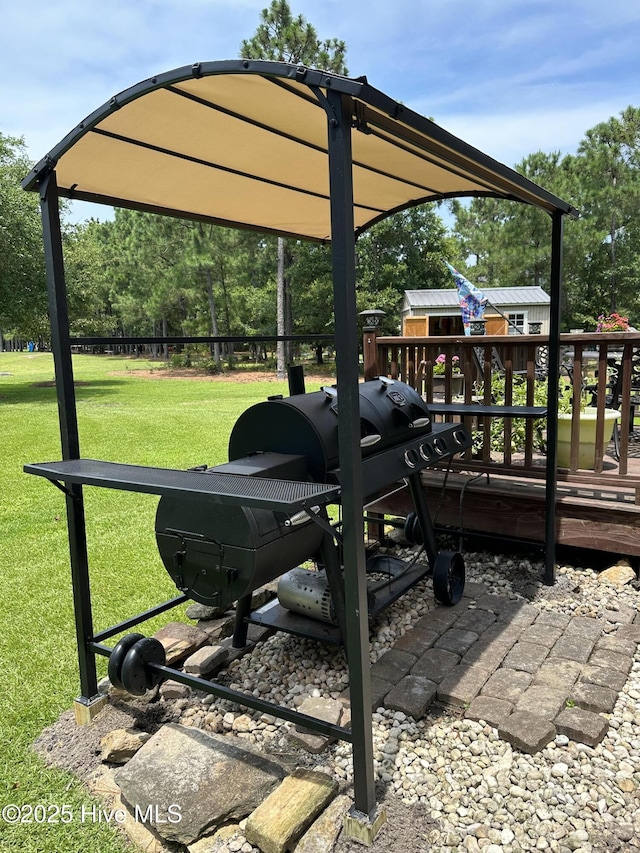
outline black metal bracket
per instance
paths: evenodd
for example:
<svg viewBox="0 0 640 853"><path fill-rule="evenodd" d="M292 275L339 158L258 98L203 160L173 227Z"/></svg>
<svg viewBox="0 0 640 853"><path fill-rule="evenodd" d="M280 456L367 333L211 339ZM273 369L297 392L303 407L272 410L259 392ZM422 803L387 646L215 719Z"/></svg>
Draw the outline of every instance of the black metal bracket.
<svg viewBox="0 0 640 853"><path fill-rule="evenodd" d="M77 502L79 502L79 495L75 494L64 485L60 482L56 480L50 480L51 483L68 497L72 499Z"/></svg>
<svg viewBox="0 0 640 853"><path fill-rule="evenodd" d="M309 518L326 533L327 533L340 544L342 544L343 540L342 536L321 513L320 507L316 511L314 508L310 508L305 511Z"/></svg>
<svg viewBox="0 0 640 853"><path fill-rule="evenodd" d="M329 124L333 127L338 127L339 122L334 109L332 105L320 88L314 85L310 85L309 87L313 92L326 113L329 120Z"/></svg>

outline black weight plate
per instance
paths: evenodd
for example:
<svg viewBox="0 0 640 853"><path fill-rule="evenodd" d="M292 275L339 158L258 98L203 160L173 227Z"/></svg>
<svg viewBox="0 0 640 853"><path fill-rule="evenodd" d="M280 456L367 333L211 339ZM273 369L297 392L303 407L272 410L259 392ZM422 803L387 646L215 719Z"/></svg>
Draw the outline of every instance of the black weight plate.
<svg viewBox="0 0 640 853"><path fill-rule="evenodd" d="M437 600L446 605L451 606L459 602L463 594L465 581L465 571L464 560L461 554L457 552L442 551L438 556L433 567L433 584L434 594Z"/></svg>
<svg viewBox="0 0 640 853"><path fill-rule="evenodd" d="M125 690L132 695L142 695L160 681L160 676L147 668L146 664L151 663L165 664L166 656L164 648L158 640L144 637L132 646L127 653L122 665L121 678Z"/></svg>
<svg viewBox="0 0 640 853"><path fill-rule="evenodd" d="M404 535L407 541L411 544L417 544L419 541L417 537L419 536L421 541L421 533L416 512L410 512L405 519L404 530Z"/></svg>
<svg viewBox="0 0 640 853"><path fill-rule="evenodd" d="M113 686L119 689L125 689L121 679L121 674L122 664L126 655L129 650L135 643L144 638L144 635L137 633L133 633L123 637L115 646L110 655L108 665L108 676L110 681Z"/></svg>

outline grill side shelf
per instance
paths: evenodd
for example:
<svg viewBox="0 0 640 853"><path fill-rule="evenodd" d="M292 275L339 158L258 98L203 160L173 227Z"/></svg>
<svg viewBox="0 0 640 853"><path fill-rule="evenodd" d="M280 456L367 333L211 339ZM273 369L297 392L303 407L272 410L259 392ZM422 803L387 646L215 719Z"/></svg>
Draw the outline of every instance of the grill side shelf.
<svg viewBox="0 0 640 853"><path fill-rule="evenodd" d="M201 496L213 502L279 511L292 512L336 501L341 493L338 486L297 481L273 479L221 473L210 473L140 466L88 459L79 459L54 462L26 464L23 470L27 473L41 476L53 482L73 483L160 495L170 495Z"/></svg>

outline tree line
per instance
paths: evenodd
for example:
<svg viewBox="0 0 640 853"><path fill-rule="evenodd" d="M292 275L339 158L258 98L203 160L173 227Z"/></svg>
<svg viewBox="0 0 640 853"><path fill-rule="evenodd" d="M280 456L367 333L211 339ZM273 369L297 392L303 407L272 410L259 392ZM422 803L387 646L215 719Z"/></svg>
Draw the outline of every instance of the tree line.
<svg viewBox="0 0 640 853"><path fill-rule="evenodd" d="M71 223L62 204L63 238L72 335L81 336L254 336L332 334L331 247L117 208L112 221ZM382 330L389 335L399 333L401 299L406 289L453 288L453 281L444 263L447 259L479 286L494 287L538 285L549 290L551 222L547 214L537 208L497 199L481 198L421 205L392 215L358 237L356 262L358 311L375 307L386 312ZM580 219L566 222L564 246L563 330L575 327L594 329L599 315L616 311L640 326L640 159L640 109L631 106L588 131L575 154L534 152L513 168L580 210ZM46 345L49 335L42 237L37 194L22 192L20 182L31 167L22 140L0 134L0 347L32 339ZM312 25L301 16L293 17L286 0L271 0L253 37L240 45L241 56L303 62L346 74L345 43L334 39L321 41ZM443 205L447 206L454 225L445 226ZM216 346L211 358L218 365L224 354Z"/></svg>

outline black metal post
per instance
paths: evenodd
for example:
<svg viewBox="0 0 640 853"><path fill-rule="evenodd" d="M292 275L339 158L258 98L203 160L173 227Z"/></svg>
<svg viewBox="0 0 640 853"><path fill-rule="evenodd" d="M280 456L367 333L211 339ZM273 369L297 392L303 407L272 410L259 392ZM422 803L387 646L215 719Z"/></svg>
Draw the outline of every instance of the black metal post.
<svg viewBox="0 0 640 853"><path fill-rule="evenodd" d="M62 453L64 460L79 458L79 440L72 364L66 291L56 176L53 171L40 183L40 196L53 356L54 360ZM98 694L95 655L87 646L93 637L93 628L82 485L68 484L66 502L68 532L81 691L80 701L87 703Z"/></svg>
<svg viewBox="0 0 640 853"><path fill-rule="evenodd" d="M556 507L557 485L557 438L560 355L559 351L562 292L562 263L564 215L556 210L552 215L550 291L551 299L548 362L547 411L547 446L545 507L545 560L544 583L551 585L556 581Z"/></svg>
<svg viewBox="0 0 640 853"><path fill-rule="evenodd" d="M416 472L409 475L408 480L409 487L422 536L429 564L432 570L438 556L438 548L434 530L427 503L426 496L420 473Z"/></svg>
<svg viewBox="0 0 640 853"><path fill-rule="evenodd" d="M343 541L347 646L350 689L354 775L354 808L373 820L376 807L373 765L373 748L368 616L363 513L364 500L361 468L358 357L358 321L355 287L355 232L353 210L353 191L350 99L328 88L326 106L329 123L328 144L331 209L331 227L338 404L338 430L343 516Z"/></svg>

